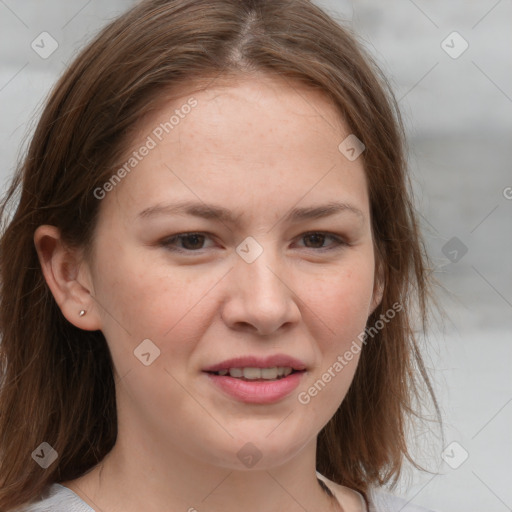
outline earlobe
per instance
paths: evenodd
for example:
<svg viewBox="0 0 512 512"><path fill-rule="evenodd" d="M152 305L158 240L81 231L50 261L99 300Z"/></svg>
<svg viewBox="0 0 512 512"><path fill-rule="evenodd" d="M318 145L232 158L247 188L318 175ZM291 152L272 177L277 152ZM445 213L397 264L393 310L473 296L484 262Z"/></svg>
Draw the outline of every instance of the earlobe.
<svg viewBox="0 0 512 512"><path fill-rule="evenodd" d="M92 282L88 271L87 264L82 261L81 256L78 250L67 247L63 242L58 228L50 225L41 225L34 231L34 243L45 280L57 304L68 321L77 327L86 330L99 330L101 326L100 318L94 305L92 293Z"/></svg>

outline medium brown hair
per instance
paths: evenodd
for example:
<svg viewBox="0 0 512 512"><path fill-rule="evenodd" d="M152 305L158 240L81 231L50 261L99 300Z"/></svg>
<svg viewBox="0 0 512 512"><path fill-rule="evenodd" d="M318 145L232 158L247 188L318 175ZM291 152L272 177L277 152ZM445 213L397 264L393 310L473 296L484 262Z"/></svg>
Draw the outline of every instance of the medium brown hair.
<svg viewBox="0 0 512 512"><path fill-rule="evenodd" d="M426 389L440 421L441 416L418 345L417 331L425 330L428 324L431 284L428 262L412 200L412 189L407 172L404 131L396 101L386 79L351 31L307 0L145 0L104 28L70 65L51 93L26 153L0 206L2 237L0 241L1 289L0 324L1 341L0 436L0 511L7 511L40 497L49 484L76 479L102 460L115 444L117 432L115 388L110 352L102 332L80 330L65 319L45 281L33 241L34 232L42 223L57 226L67 245L88 250L93 240L100 202L92 192L107 181L129 147L131 132L150 109L158 109L158 99L173 88L185 90L202 77L243 76L247 73L264 73L280 77L292 86L304 85L323 92L332 100L345 124L366 146L363 156L368 188L377 267L382 270L384 291L381 303L367 321L371 327L398 301L404 309L365 343L352 384L338 410L317 437L317 470L329 479L367 495L370 486L397 482L405 456L420 470L410 456L406 442L406 419L421 416L412 405L421 403ZM45 440L59 453L57 461L44 470L33 461L30 453ZM15 200L16 210L8 220L9 206Z"/></svg>

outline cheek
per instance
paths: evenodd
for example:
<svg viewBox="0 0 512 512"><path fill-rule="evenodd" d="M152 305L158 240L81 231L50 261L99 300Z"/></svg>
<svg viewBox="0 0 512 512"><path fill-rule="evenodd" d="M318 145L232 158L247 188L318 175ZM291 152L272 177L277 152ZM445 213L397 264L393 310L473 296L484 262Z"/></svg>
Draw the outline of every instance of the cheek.
<svg viewBox="0 0 512 512"><path fill-rule="evenodd" d="M118 250L115 261L103 260L98 268L98 283L95 287L102 316L102 330L111 348L114 360L123 365L125 371L136 362L133 352L143 340L150 339L159 349L164 357L160 358L159 363L165 362L171 355L176 359L187 356L194 347L194 341L200 337L209 318L205 313L208 292L221 277L216 273L210 272L201 277L193 273L190 267L187 271L149 263L136 251L131 252Z"/></svg>
<svg viewBox="0 0 512 512"><path fill-rule="evenodd" d="M314 334L318 358L318 365L300 390L297 398L300 405L307 408L309 421L323 426L330 419L344 399L355 374L363 347L361 336L366 326L373 289L373 262L369 258L366 265L363 257L357 265L349 266L321 279L315 280L319 285L314 296L314 312L320 320L316 322L320 329Z"/></svg>
<svg viewBox="0 0 512 512"><path fill-rule="evenodd" d="M369 258L362 258L357 262L335 272L326 273L324 277L319 277L309 284L314 293L309 292L312 308L325 325L329 345L350 343L353 337L358 335L366 324L372 297L374 280L373 267L373 260Z"/></svg>
<svg viewBox="0 0 512 512"><path fill-rule="evenodd" d="M119 328L123 328L134 336L140 336L159 335L172 327L174 319L186 305L187 291L187 283L185 279L180 279L179 273L167 271L160 266L151 263L140 251L113 242L102 247L103 254L116 254L115 258L102 258L98 266L97 291L99 295L105 303L105 311L104 319L107 324L117 323Z"/></svg>

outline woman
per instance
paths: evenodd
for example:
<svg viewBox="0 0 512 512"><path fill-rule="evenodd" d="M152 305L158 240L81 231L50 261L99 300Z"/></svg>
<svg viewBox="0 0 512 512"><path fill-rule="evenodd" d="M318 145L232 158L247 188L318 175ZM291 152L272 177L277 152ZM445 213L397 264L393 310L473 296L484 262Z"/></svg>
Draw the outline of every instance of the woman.
<svg viewBox="0 0 512 512"><path fill-rule="evenodd" d="M16 510L190 510L345 510L422 510L377 488L399 476L404 456L410 458L404 434L414 399L426 388L439 411L415 340L415 305L425 328L430 284L426 256L417 227L405 163L402 125L393 96L375 65L349 32L308 1L145 0L106 27L69 67L52 92L26 156L4 200L2 217L19 189L21 193L14 216L7 221L0 245L2 296L0 315L2 347L0 510Z"/></svg>

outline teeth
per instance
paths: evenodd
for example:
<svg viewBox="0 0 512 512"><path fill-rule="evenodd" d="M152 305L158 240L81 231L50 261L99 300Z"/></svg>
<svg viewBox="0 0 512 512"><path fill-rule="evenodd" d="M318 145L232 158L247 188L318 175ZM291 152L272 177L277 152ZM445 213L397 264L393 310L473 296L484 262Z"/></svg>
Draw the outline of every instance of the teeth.
<svg viewBox="0 0 512 512"><path fill-rule="evenodd" d="M243 368L243 377L249 380L253 380L262 378L262 370L259 368L252 368L248 367L250 368Z"/></svg>
<svg viewBox="0 0 512 512"><path fill-rule="evenodd" d="M238 378L243 378L249 380L265 379L266 380L273 380L287 376L291 374L293 370L291 367L278 367L264 368L247 367L243 368L233 368L221 370L215 373L221 376L225 376L229 374L231 377Z"/></svg>
<svg viewBox="0 0 512 512"><path fill-rule="evenodd" d="M276 379L278 375L278 370L277 366L272 368L265 368L261 369L260 374L261 374L261 378L266 379ZM244 370L244 375L247 379L247 376Z"/></svg>
<svg viewBox="0 0 512 512"><path fill-rule="evenodd" d="M239 368L232 368L228 370L231 377L235 377L238 378L243 377L243 369Z"/></svg>

